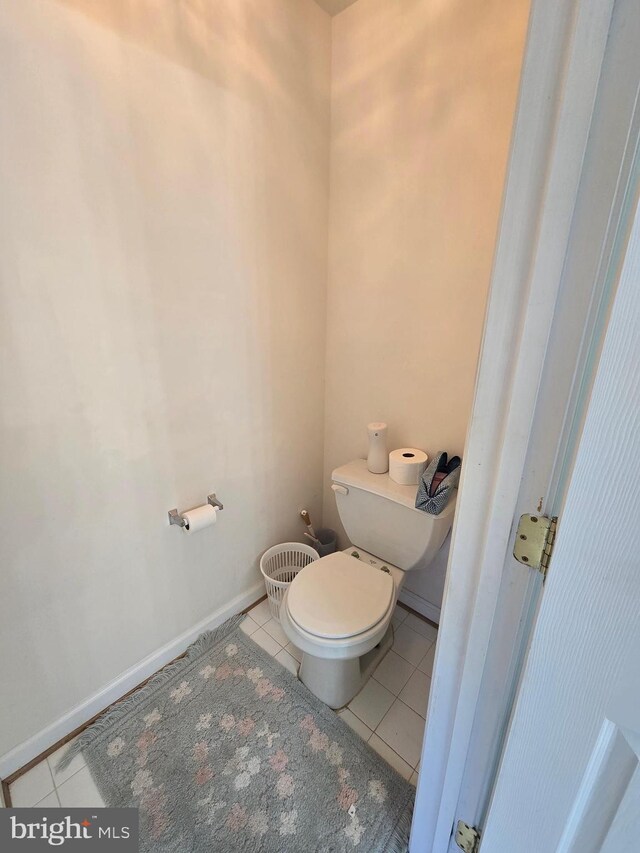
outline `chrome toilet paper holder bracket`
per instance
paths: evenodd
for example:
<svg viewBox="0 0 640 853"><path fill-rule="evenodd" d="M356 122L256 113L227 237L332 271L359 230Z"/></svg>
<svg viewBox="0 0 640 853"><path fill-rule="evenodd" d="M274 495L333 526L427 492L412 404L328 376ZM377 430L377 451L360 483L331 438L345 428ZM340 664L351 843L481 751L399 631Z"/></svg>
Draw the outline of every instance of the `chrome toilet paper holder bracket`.
<svg viewBox="0 0 640 853"><path fill-rule="evenodd" d="M176 525L182 528L186 527L186 521L178 512L177 508L168 511L169 525ZM219 510L225 509L223 505L217 498L215 494L210 494L207 498L207 503Z"/></svg>

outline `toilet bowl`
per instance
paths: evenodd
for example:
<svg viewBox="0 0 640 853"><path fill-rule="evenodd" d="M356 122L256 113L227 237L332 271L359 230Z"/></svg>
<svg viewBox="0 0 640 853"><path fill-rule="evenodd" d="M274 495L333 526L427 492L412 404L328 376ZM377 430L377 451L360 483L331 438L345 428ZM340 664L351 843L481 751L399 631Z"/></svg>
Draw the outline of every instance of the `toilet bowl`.
<svg viewBox="0 0 640 853"><path fill-rule="evenodd" d="M332 484L342 522L355 545L313 562L299 572L287 590L280 606L280 622L287 636L303 653L299 677L314 694L333 709L345 706L361 688L392 642L391 618L407 571L426 569L444 541L451 527L455 505L455 496L439 516L431 516L415 508L416 487L396 484L387 474L371 474L364 460L356 460L332 472Z"/></svg>
<svg viewBox="0 0 640 853"><path fill-rule="evenodd" d="M371 673L392 642L391 621L404 573L396 567L387 565L382 571L382 564L371 555L361 552L353 556L354 548L345 550L314 561L312 571L287 590L280 608L281 625L292 643L303 652L299 677L314 694L332 708L339 708L348 703Z"/></svg>

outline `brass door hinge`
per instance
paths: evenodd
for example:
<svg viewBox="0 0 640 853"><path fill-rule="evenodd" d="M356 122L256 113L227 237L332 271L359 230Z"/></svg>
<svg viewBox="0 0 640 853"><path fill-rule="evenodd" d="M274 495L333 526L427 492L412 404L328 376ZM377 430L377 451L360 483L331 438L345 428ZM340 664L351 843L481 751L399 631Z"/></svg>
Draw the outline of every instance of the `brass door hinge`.
<svg viewBox="0 0 640 853"><path fill-rule="evenodd" d="M480 841L480 831L475 827L471 826L460 820L456 824L455 839L456 844L466 853L477 853Z"/></svg>
<svg viewBox="0 0 640 853"><path fill-rule="evenodd" d="M520 517L515 539L513 555L520 563L540 571L545 578L554 546L557 526L557 517L550 518L545 516L525 514Z"/></svg>

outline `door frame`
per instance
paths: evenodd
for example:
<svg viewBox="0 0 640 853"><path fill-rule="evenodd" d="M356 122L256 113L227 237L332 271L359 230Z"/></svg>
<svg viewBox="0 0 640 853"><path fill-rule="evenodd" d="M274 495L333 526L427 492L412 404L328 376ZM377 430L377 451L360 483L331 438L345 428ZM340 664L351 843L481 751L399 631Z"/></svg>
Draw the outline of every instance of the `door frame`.
<svg viewBox="0 0 640 853"><path fill-rule="evenodd" d="M450 554L422 758L410 844L411 853L446 853L455 821L466 816L456 814L473 726L479 709L480 689L490 656L494 619L505 572L522 481L527 474L527 456L535 417L545 419L537 406L547 352L578 195L582 169L615 0L532 0L528 33L483 338ZM545 447L536 447L552 467L563 439L556 426ZM584 363L576 362L574 378L579 382ZM593 336L600 331L583 324L584 332ZM490 785L493 766L484 769ZM495 697L496 708L504 697Z"/></svg>
<svg viewBox="0 0 640 853"><path fill-rule="evenodd" d="M640 655L640 636L637 617L638 561L629 541L635 532L640 501L636 485L640 474L637 358L640 353L637 327L640 316L640 214L636 179L611 283L615 295L579 441L549 578L528 653L486 821L483 825L481 850L554 851L558 853L633 849L631 841L640 827L638 803L640 784L640 681L637 663ZM614 37L623 49L636 52L640 33L640 11L635 0L618 0ZM603 487L601 464L604 447L607 459L617 460L614 488ZM623 82L618 74L608 77L615 89ZM632 806L624 816L623 801ZM639 72L636 62L636 104Z"/></svg>

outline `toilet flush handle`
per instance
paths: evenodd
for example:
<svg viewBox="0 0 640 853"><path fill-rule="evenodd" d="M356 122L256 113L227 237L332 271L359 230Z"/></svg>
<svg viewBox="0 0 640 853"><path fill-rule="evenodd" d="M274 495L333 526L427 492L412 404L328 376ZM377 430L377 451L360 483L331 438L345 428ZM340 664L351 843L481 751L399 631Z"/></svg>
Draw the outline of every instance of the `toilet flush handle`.
<svg viewBox="0 0 640 853"><path fill-rule="evenodd" d="M333 491L339 494L346 495L350 492L349 491L348 488L342 485L333 483L331 487Z"/></svg>

